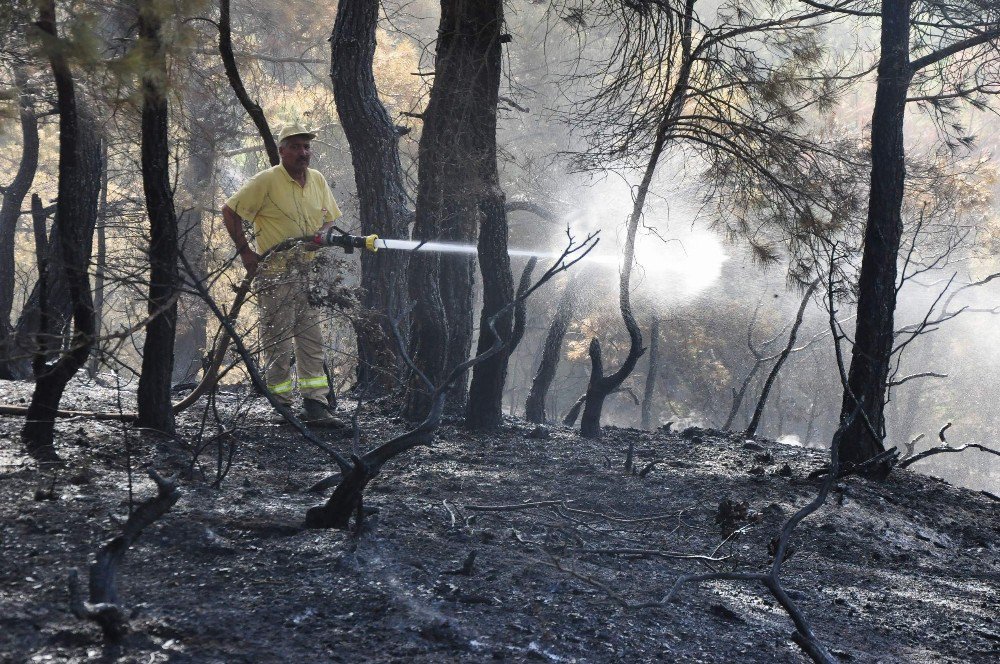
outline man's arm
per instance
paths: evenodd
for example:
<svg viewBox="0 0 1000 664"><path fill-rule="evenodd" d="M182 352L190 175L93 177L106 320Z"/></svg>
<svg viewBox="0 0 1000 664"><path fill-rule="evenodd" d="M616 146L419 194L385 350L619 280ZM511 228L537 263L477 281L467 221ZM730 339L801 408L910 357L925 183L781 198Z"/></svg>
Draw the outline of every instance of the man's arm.
<svg viewBox="0 0 1000 664"><path fill-rule="evenodd" d="M252 277L256 273L260 256L252 249L244 230L242 220L237 213L228 206L224 204L222 208L222 216L225 227L237 250L248 275Z"/></svg>

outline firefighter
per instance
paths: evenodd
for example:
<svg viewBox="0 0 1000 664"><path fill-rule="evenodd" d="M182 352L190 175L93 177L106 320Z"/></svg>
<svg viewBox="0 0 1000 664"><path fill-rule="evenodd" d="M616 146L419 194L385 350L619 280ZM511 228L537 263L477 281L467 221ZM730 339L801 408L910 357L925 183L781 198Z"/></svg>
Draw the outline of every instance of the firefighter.
<svg viewBox="0 0 1000 664"><path fill-rule="evenodd" d="M275 252L262 262L261 255L281 241L327 230L341 214L327 182L317 170L310 169L311 142L317 135L296 123L283 128L278 136L280 164L256 174L225 202L222 213L224 224L249 275L256 275L255 285L260 308L267 388L284 406L292 407L295 382L302 397L301 419L312 426L343 427L344 423L334 416L327 404L329 384L325 369L321 312L309 304L310 267L317 246L307 243L285 251ZM252 223L256 251L244 231L242 219ZM295 361L295 377L292 370L292 357ZM273 421L284 422L278 414Z"/></svg>

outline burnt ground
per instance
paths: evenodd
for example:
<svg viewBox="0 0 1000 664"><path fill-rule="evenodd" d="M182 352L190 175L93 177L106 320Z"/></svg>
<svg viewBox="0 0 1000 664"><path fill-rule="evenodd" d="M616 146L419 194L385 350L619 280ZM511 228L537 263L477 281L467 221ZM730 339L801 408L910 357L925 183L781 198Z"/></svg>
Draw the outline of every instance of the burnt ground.
<svg viewBox="0 0 1000 664"><path fill-rule="evenodd" d="M183 414L177 439L167 439L109 422L65 421L58 425L58 448L68 465L55 473L37 469L19 452L17 418L0 416L0 660L14 662L453 662L506 661L592 662L806 662L790 637L792 623L761 587L727 581L685 587L674 600L656 608L628 609L619 602L659 601L681 573L717 569L761 570L769 563L768 543L786 518L815 495L820 482L806 477L826 459L822 452L708 431L688 430L685 435L609 428L601 442L582 439L571 430L553 426L549 440L529 437L533 428L517 420L491 435L474 435L453 426L443 427L435 443L387 465L367 492L367 504L380 509L360 534L301 529L305 511L325 498L307 489L330 472L332 464L285 426L267 424L265 401L256 399L238 436L235 462L220 489L214 489L216 446L207 448L194 473L178 481L184 494L173 510L144 533L121 568L120 592L133 614L132 631L120 649L104 648L96 626L72 617L65 580L71 567L84 569L101 543L116 533L128 513L125 445L131 450L137 501L154 491L142 468L173 474L188 468L202 408ZM986 662L1000 659L1000 525L994 498L909 471L897 471L883 484L848 478L838 484L829 504L799 526L784 574L784 584L813 622L818 636L845 662ZM64 408L115 409L114 392L80 381L64 400ZM367 440L377 442L403 426L370 404L360 417ZM722 500L748 504L745 518L737 507L728 524L743 531L725 544L717 518ZM660 460L644 477L626 475L622 466L629 442L634 442L639 471ZM31 385L2 383L0 401L17 403ZM661 552L714 555L721 563L662 557ZM219 411L234 413L240 395L222 394ZM497 511L475 511L473 506L518 506Z"/></svg>

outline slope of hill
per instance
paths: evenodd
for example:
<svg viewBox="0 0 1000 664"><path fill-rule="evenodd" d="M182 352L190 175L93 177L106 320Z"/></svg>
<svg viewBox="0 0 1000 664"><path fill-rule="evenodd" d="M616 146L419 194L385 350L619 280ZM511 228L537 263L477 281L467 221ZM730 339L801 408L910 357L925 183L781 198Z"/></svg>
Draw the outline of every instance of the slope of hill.
<svg viewBox="0 0 1000 664"><path fill-rule="evenodd" d="M229 448L210 443L190 470L202 411L184 414L177 439L166 439L108 422L60 422L57 445L68 464L58 471L40 471L23 456L15 439L21 420L0 417L0 661L243 662L310 661L807 662L791 639L792 623L761 585L725 581L686 586L670 601L651 608L633 608L632 603L658 603L681 573L715 570L761 571L769 564L768 543L791 513L814 497L821 482L807 477L826 460L821 452L701 429L677 433L608 429L602 441L583 440L570 430L553 426L548 436L515 419L494 435L474 435L453 426L443 427L435 443L387 465L368 490L366 505L379 508L360 534L302 529L304 511L325 497L307 490L333 470L324 457L285 427L267 424L265 403L235 393L218 397L222 413L246 402L249 414L236 431L233 467L218 489L212 488L218 462L227 463ZM783 583L834 655L845 662L994 662L1000 652L1000 523L994 498L908 471L896 471L884 484L849 478L839 481L827 505L800 525L793 538L794 552L784 565ZM142 468L180 474L181 498L172 511L146 531L124 560L119 584L123 602L133 613L131 631L120 648L103 647L97 627L71 615L66 580L69 568L85 569L99 545L118 531L129 510L125 447L130 451L137 502L154 491ZM65 406L93 409L116 407L113 392L76 382ZM402 426L371 404L360 418L366 441L377 442ZM5 402L26 395L31 386L4 382ZM635 472L626 474L623 463L630 443L635 447ZM351 442L330 438L349 451Z"/></svg>

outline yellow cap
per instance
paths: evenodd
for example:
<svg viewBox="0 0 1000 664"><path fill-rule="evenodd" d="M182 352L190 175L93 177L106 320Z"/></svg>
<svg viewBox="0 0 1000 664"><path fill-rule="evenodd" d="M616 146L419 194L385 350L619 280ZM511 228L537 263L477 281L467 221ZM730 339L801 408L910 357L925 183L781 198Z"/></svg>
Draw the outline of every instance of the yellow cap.
<svg viewBox="0 0 1000 664"><path fill-rule="evenodd" d="M289 137L302 135L308 137L310 140L316 138L317 134L296 123L290 123L282 128L277 139L279 143Z"/></svg>
<svg viewBox="0 0 1000 664"><path fill-rule="evenodd" d="M377 234L373 234L365 237L365 247L372 252L376 252L377 248L375 242L378 238Z"/></svg>

